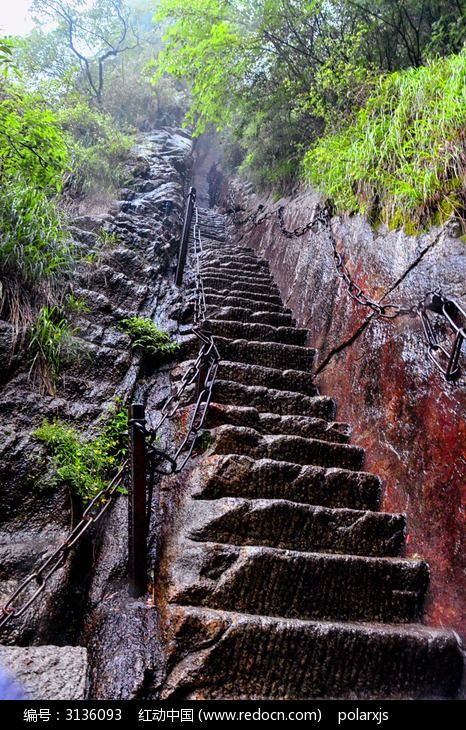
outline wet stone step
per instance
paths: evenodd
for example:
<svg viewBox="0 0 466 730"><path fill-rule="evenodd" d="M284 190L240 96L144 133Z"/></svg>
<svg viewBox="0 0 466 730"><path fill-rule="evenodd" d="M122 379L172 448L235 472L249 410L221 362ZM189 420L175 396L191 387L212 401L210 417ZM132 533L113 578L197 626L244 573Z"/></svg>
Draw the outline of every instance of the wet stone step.
<svg viewBox="0 0 466 730"><path fill-rule="evenodd" d="M395 557L400 555L404 547L406 521L404 515L346 509L335 509L296 503L285 500L251 500L224 498L212 502L194 501L189 513L190 530L188 535L192 540L238 545L264 546L306 552L318 552L359 555L375 557Z"/></svg>
<svg viewBox="0 0 466 730"><path fill-rule="evenodd" d="M285 313L289 313L290 310L286 308L280 303L265 303L256 301L244 296L233 295L228 292L222 294L205 292L205 298L208 306L214 306L218 307L229 306L241 307L250 309L259 312L265 309L270 312Z"/></svg>
<svg viewBox="0 0 466 730"><path fill-rule="evenodd" d="M297 436L279 435L265 436L250 428L226 425L218 427L214 432L215 438L213 446L213 453L220 454L226 454L231 453L250 456L259 459L264 458L301 464L312 464L328 467L336 467L357 470L361 469L364 461L364 449L353 445L329 442L311 438L304 438Z"/></svg>
<svg viewBox="0 0 466 730"><path fill-rule="evenodd" d="M459 645L454 633L417 626L401 626L328 622L316 622L258 616L183 606L171 606L170 613L172 660L175 668L164 684L163 699L266 699L303 700L313 698L381 699L450 698L455 697L462 672L462 658ZM211 637L207 645L206 636Z"/></svg>
<svg viewBox="0 0 466 730"><path fill-rule="evenodd" d="M180 571L173 586L170 597L171 602L246 613L312 620L375 621L394 623L407 623L418 620L428 581L428 566L425 562L398 558L379 558L321 553L309 553L265 547L221 545L216 543L197 543L193 541L190 548L186 542L183 564L188 559L192 568L188 573Z"/></svg>
<svg viewBox="0 0 466 730"><path fill-rule="evenodd" d="M222 281L227 287L234 283L242 283L249 285L256 283L268 292L277 294L278 290L270 276L266 274L255 272L227 272L220 269L211 269L201 270L204 286L209 286L211 281Z"/></svg>
<svg viewBox="0 0 466 730"><path fill-rule="evenodd" d="M244 268L246 269L250 268L254 271L261 270L269 274L269 267L268 262L251 255L245 253L227 254L217 254L206 251L202 253L201 260L202 267L207 266L217 268L224 268L227 270L231 268L240 270Z"/></svg>
<svg viewBox="0 0 466 730"><path fill-rule="evenodd" d="M252 365L256 364L267 368L286 369L292 364L298 370L311 370L315 353L313 349L271 342L260 342L237 339L231 340L221 337L215 337L215 341L219 350L222 359L237 362L244 362Z"/></svg>
<svg viewBox="0 0 466 730"><path fill-rule="evenodd" d="M223 403L227 405L236 405L256 408L259 412L274 413L280 415L300 415L317 417L329 420L334 420L335 414L335 401L325 396L308 396L297 392L277 390L263 386L251 386L236 382L217 379L214 385L213 394L213 400L218 403Z"/></svg>
<svg viewBox="0 0 466 730"><path fill-rule="evenodd" d="M209 406L206 424L206 428L215 428L224 424L249 427L263 434L271 434L294 435L306 438L315 438L331 442L348 443L350 430L349 424L334 422L329 422L320 418L297 415L282 415L271 413L261 413L254 407L226 405L213 402Z"/></svg>
<svg viewBox="0 0 466 730"><path fill-rule="evenodd" d="M239 289L257 294L261 294L269 297L276 297L280 296L277 287L270 282L264 281L257 277L252 277L248 278L242 277L225 275L220 272L214 274L202 275L203 284L205 289L211 288L232 290Z"/></svg>
<svg viewBox="0 0 466 730"><path fill-rule="evenodd" d="M283 305L281 299L278 295L270 294L265 294L261 292L251 290L244 287L247 285L241 283L237 284L233 283L226 287L224 282L219 281L217 286L215 287L211 285L208 286L204 285L204 290L206 295L214 294L213 295L233 296L239 298L246 298L256 303L256 307L260 303L262 309L267 308L269 304L276 305L280 307Z"/></svg>
<svg viewBox="0 0 466 730"><path fill-rule="evenodd" d="M295 326L295 321L291 315L287 313L283 314L265 311L261 312L255 312L249 308L235 307L224 307L219 309L212 308L212 313L215 313L215 319L220 320L231 320L245 322L255 322L264 324L268 324L275 327L291 327ZM207 311L207 316L209 319L210 308Z"/></svg>
<svg viewBox="0 0 466 730"><path fill-rule="evenodd" d="M218 371L218 379L225 381L233 381L251 386L262 386L273 389L297 392L311 396L318 395L318 388L312 381L310 373L304 371L288 369L278 369L239 362L233 362L226 360L221 360Z"/></svg>
<svg viewBox="0 0 466 730"><path fill-rule="evenodd" d="M222 320L218 320L215 318L209 318L210 327L213 334L219 336L232 339L242 339L259 341L278 342L305 347L308 339L308 330L292 327L274 326L260 323Z"/></svg>
<svg viewBox="0 0 466 730"><path fill-rule="evenodd" d="M379 477L369 473L338 468L325 468L313 465L304 465L268 459L255 459L249 456L233 454L225 455L208 455L202 464L196 467L194 475L197 487L193 494L195 498L212 499L224 497L241 497L251 499L282 499L316 505L364 510L379 510L381 496L381 482Z"/></svg>

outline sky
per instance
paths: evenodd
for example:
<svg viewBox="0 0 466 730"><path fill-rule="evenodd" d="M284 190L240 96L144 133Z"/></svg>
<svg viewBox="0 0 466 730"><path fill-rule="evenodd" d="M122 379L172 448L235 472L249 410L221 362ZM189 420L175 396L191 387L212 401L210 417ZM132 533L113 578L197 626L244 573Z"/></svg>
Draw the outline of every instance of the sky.
<svg viewBox="0 0 466 730"><path fill-rule="evenodd" d="M32 19L28 15L28 11L32 0L10 0L7 2L0 0L0 35L19 35L24 36L32 29L33 25Z"/></svg>

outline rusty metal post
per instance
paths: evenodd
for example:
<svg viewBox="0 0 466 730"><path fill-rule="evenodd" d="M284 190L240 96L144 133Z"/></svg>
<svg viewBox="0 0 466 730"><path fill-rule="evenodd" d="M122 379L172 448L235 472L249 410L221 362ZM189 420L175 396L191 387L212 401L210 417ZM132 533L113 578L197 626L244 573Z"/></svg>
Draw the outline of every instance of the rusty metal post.
<svg viewBox="0 0 466 730"><path fill-rule="evenodd" d="M147 551L146 547L147 533L146 506L146 449L144 428L145 424L145 410L144 405L135 403L129 406L129 447L130 469L130 482L128 498L128 579L130 596L139 597L145 594L147 589Z"/></svg>
<svg viewBox="0 0 466 730"><path fill-rule="evenodd" d="M187 257L189 234L196 195L196 189L191 186L188 196L184 222L178 257L178 261L175 282L177 286L181 286Z"/></svg>

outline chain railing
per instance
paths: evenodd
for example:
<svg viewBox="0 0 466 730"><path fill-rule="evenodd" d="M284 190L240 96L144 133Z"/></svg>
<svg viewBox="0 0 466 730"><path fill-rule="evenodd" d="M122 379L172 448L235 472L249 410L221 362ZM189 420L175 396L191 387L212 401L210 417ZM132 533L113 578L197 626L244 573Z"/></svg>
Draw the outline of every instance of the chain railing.
<svg viewBox="0 0 466 730"><path fill-rule="evenodd" d="M0 630L13 619L21 617L45 589L55 572L64 566L71 550L93 524L99 521L108 508L114 495L124 485L124 476L127 465L126 460L118 472L106 487L97 494L87 506L80 520L61 544L52 553L41 562L34 572L24 579L2 608L2 616L0 620ZM32 583L36 587L31 596L29 589Z"/></svg>
<svg viewBox="0 0 466 730"><path fill-rule="evenodd" d="M132 403L129 410L129 457L106 487L94 497L85 509L80 520L61 544L39 564L35 570L23 580L0 610L0 630L14 619L22 616L43 592L54 574L65 565L70 552L91 526L99 521L110 505L114 496L129 482L128 497L128 576L130 591L134 597L146 593L147 581L146 567L147 559L147 538L154 480L156 474L167 475L180 472L191 457L199 434L204 425L211 398L220 356L205 318L206 304L200 266L200 256L202 252L202 241L195 189L191 188L189 192L179 255L177 276L181 285L188 252L189 236L193 218L193 248L195 289L194 296L194 324L192 331L200 342L200 349L196 358L188 367L174 393L167 399L154 426L146 428L144 406ZM164 423L186 407L183 398L189 387L195 385L195 398L185 435L173 454L159 446L159 434ZM31 584L35 587L31 594Z"/></svg>
<svg viewBox="0 0 466 730"><path fill-rule="evenodd" d="M138 408L138 419L132 419L133 429L132 443L138 445L139 455L136 459L147 461L148 484L146 485L146 472L134 463L137 449L133 448L131 456L132 467L131 472L129 528L129 547L130 563L129 580L131 593L135 596L143 595L146 590L145 572L141 567L145 559L145 545L148 527L151 496L153 492L155 475L171 475L181 471L191 457L199 435L203 428L211 400L219 362L220 356L206 318L206 304L201 271L200 258L203 250L201 230L195 188L191 188L188 196L176 276L176 283L181 286L188 253L189 238L191 233L194 279L194 324L192 332L200 342L200 349L196 358L188 367L175 391L166 401L154 426L147 427L143 405L133 404L132 408ZM160 446L160 434L163 424L185 408L184 397L188 388L195 386L194 402L185 433L178 447L171 451ZM148 500L144 497L148 486Z"/></svg>
<svg viewBox="0 0 466 730"><path fill-rule="evenodd" d="M241 221L238 217L238 213L245 210L234 204L234 200L230 198L228 211L236 225L244 225L250 222L255 227L276 216L282 233L286 238L298 238L309 232L323 229L327 233L332 250L336 273L345 283L348 295L359 304L372 310L374 316L384 319L394 319L401 316L420 317L422 329L429 357L435 366L447 381L457 380L461 374L459 362L463 343L466 338L466 313L458 302L442 293L440 289L430 290L416 303L408 306L404 304L392 302L382 303L371 298L354 280L338 247L332 227L333 205L328 199L323 205L318 205L312 218L307 224L290 229L286 227L284 219L285 207L281 206L266 213L263 205L259 205L255 211ZM452 331L453 341L449 350L437 337L429 311L443 318L445 326Z"/></svg>

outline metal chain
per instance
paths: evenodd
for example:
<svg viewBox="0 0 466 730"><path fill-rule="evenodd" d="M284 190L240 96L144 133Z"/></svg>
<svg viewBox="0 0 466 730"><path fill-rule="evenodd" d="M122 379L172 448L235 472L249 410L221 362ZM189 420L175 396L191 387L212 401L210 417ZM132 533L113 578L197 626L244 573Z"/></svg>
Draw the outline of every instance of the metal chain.
<svg viewBox="0 0 466 730"><path fill-rule="evenodd" d="M93 498L84 511L80 520L64 541L54 550L52 554L41 562L38 568L23 581L3 606L0 621L0 631L10 620L21 617L44 590L54 573L64 565L71 550L87 530L100 519L109 506L114 495L124 482L124 476L127 465L126 460L118 472L106 487ZM28 595L27 590L32 583L37 585L32 595ZM26 594L22 604L17 605L19 598Z"/></svg>
<svg viewBox="0 0 466 730"><path fill-rule="evenodd" d="M259 205L256 210L242 221L238 221L237 213L244 208L238 208L230 198L229 210L236 225L251 223L256 227L276 215L283 235L288 238L297 238L320 227L326 231L330 241L337 275L345 282L348 295L359 304L370 308L376 317L384 319L394 319L400 316L420 317L429 357L448 382L457 379L460 375L459 359L466 334L465 327L458 324L458 320L462 319L466 324L466 313L456 301L447 297L439 289L427 292L422 300L410 306L389 302L384 304L369 297L353 279L342 255L338 250L338 246L331 224L331 219L334 213L332 203L328 200L322 205L318 205L312 219L306 224L290 230L286 228L284 220L284 206L260 215L264 209L264 205ZM454 341L450 352L441 344L436 336L428 311L431 311L443 317L453 331Z"/></svg>
<svg viewBox="0 0 466 730"><path fill-rule="evenodd" d="M193 244L195 294L194 295L194 324L192 331L202 344L196 359L187 369L177 389L168 399L162 409L157 423L151 428L145 428L146 442L151 463L151 474L167 475L177 473L183 469L193 452L198 436L204 425L212 395L220 358L214 339L206 321L206 303L200 263L203 247L198 208L194 197L192 234ZM175 453L171 454L157 445L159 431L163 423L174 416L183 406L181 399L188 386L193 385L196 381L201 383L185 435ZM165 468L159 465L166 461Z"/></svg>

